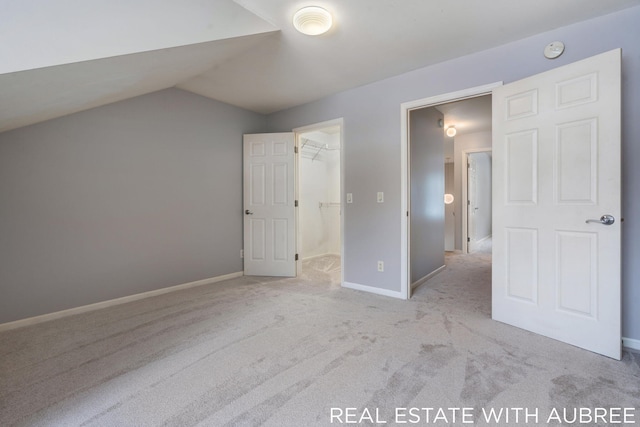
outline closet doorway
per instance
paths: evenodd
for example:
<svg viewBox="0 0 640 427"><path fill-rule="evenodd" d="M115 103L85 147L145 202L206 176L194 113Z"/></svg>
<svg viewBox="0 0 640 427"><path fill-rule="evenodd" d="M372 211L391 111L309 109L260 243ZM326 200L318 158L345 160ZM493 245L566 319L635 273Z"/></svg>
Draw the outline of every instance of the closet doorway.
<svg viewBox="0 0 640 427"><path fill-rule="evenodd" d="M310 270L334 274L339 271L340 283L342 283L343 222L342 213L342 119L295 129L297 152L297 198L298 202L297 221L298 272L304 274Z"/></svg>

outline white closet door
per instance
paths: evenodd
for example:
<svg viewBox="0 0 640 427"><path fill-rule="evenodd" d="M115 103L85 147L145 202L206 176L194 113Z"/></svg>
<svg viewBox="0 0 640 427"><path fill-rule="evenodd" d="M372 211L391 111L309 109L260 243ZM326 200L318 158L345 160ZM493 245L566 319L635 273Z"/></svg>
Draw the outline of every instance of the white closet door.
<svg viewBox="0 0 640 427"><path fill-rule="evenodd" d="M244 136L244 275L296 277L295 255L296 251L294 183L295 176L294 161L294 133L274 133L270 134L248 134Z"/></svg>

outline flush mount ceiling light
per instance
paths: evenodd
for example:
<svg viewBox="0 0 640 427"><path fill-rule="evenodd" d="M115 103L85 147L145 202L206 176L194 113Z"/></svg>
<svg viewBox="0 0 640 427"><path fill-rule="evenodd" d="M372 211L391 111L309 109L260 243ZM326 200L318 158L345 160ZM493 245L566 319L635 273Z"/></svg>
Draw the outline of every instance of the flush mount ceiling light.
<svg viewBox="0 0 640 427"><path fill-rule="evenodd" d="M454 137L455 136L457 132L455 128L455 126L451 126L447 128L446 132L447 136L452 137Z"/></svg>
<svg viewBox="0 0 640 427"><path fill-rule="evenodd" d="M298 31L304 34L313 36L322 34L328 31L332 25L332 17L330 13L321 7L314 6L310 6L301 9L296 12L293 17L293 25Z"/></svg>

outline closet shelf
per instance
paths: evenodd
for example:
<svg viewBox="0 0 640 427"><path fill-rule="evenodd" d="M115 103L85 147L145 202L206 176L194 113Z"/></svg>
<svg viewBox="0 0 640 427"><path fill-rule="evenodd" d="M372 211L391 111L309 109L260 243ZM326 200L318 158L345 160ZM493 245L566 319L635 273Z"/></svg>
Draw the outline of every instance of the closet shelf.
<svg viewBox="0 0 640 427"><path fill-rule="evenodd" d="M338 148L329 148L328 144L321 144L307 139L303 139L302 144L300 148L300 152L303 157L312 159L312 161L316 159L319 154L322 150L329 151L335 151L340 149Z"/></svg>

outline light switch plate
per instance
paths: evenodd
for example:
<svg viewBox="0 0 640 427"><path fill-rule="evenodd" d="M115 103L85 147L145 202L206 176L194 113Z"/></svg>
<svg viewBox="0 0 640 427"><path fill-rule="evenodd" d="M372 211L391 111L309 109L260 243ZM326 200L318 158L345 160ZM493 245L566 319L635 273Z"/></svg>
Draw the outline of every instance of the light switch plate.
<svg viewBox="0 0 640 427"><path fill-rule="evenodd" d="M378 192L377 195L377 202L379 203L383 203L384 201L384 193L382 192Z"/></svg>
<svg viewBox="0 0 640 427"><path fill-rule="evenodd" d="M353 202L353 198L352 193L347 193L346 196L346 201L347 203L351 203Z"/></svg>

